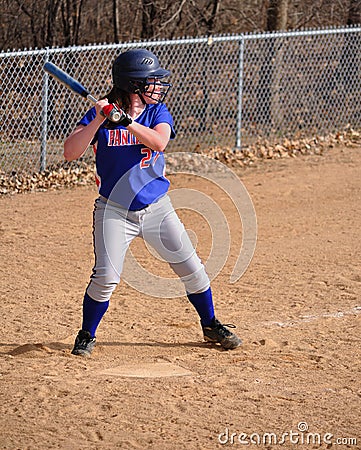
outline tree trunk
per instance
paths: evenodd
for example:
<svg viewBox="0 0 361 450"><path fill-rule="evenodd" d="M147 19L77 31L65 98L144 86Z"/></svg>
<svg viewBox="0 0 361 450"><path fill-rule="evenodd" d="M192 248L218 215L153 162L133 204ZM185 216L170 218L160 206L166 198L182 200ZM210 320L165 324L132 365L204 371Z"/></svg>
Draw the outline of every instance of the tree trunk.
<svg viewBox="0 0 361 450"><path fill-rule="evenodd" d="M280 110L277 100L277 89L274 78L274 69L277 58L277 53L275 47L275 38L272 37L264 41L265 47L264 59L260 71L257 99L258 122L264 126L263 130L268 135L274 122L274 111ZM285 30L287 26L287 20L288 0L270 0L267 9L267 14L266 27L268 32Z"/></svg>
<svg viewBox="0 0 361 450"><path fill-rule="evenodd" d="M361 24L361 1L359 0L350 0L350 3L348 12L348 16L347 25L357 25Z"/></svg>
<svg viewBox="0 0 361 450"><path fill-rule="evenodd" d="M32 36L33 46L38 48L39 44L39 32L36 26L37 13L36 9L33 4L30 5L31 9L28 9L23 2L21 4L18 0L17 2L21 11L29 18L31 34Z"/></svg>
<svg viewBox="0 0 361 450"><path fill-rule="evenodd" d="M151 39L154 35L154 22L156 15L156 8L152 0L142 0L142 9L143 13L142 16L142 20L141 39Z"/></svg>
<svg viewBox="0 0 361 450"><path fill-rule="evenodd" d="M212 5L212 9L211 14L208 20L206 20L207 32L208 35L212 34L214 32L215 24L219 8L220 0L213 0Z"/></svg>
<svg viewBox="0 0 361 450"><path fill-rule="evenodd" d="M79 32L81 20L81 13L83 2L83 0L63 0L61 6L61 12L63 28L64 46L78 45Z"/></svg>
<svg viewBox="0 0 361 450"><path fill-rule="evenodd" d="M61 2L58 0L57 1L49 0L46 6L46 12L45 12L43 29L45 32L43 39L43 46L47 46L50 47L54 45L56 38L56 21L59 8Z"/></svg>
<svg viewBox="0 0 361 450"><path fill-rule="evenodd" d="M359 34L353 33L348 33L345 37L340 63L340 71L342 75L343 85L347 100L354 95L356 91L358 99L360 94L356 89L359 70L359 59L357 55L359 51L361 40ZM357 25L361 24L361 0L350 0L348 14L347 25Z"/></svg>
<svg viewBox="0 0 361 450"><path fill-rule="evenodd" d="M119 11L118 0L113 0L113 23L114 37L114 41L115 43L119 43Z"/></svg>
<svg viewBox="0 0 361 450"><path fill-rule="evenodd" d="M270 0L267 10L267 31L278 31L285 30L287 26L288 6L288 0Z"/></svg>

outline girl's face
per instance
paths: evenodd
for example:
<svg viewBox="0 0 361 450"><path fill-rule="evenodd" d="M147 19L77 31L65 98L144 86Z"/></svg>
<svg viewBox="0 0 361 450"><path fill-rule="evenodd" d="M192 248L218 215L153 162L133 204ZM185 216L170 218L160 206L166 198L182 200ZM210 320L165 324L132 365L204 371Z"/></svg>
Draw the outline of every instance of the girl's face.
<svg viewBox="0 0 361 450"><path fill-rule="evenodd" d="M170 84L162 82L158 79L154 78L149 78L147 81L146 89L143 96L147 104L154 104L163 101L167 93L170 88Z"/></svg>

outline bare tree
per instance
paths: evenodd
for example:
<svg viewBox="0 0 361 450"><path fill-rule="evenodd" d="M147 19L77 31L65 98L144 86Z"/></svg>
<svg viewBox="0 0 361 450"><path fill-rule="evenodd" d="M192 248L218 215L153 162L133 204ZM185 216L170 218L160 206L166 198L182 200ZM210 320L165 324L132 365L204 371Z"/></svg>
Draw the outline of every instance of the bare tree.
<svg viewBox="0 0 361 450"><path fill-rule="evenodd" d="M355 91L355 83L352 83L352 80L356 80L358 78L359 70L359 59L354 56L358 54L361 43L361 40L359 36L352 33L346 35L344 40L343 45L339 68L339 73L343 81L344 90L346 94L346 98ZM361 25L361 0L350 0L347 16L347 25Z"/></svg>
<svg viewBox="0 0 361 450"><path fill-rule="evenodd" d="M114 37L114 41L115 43L119 43L119 11L118 0L113 0L113 21Z"/></svg>
<svg viewBox="0 0 361 450"><path fill-rule="evenodd" d="M220 0L210 0L204 5L203 5L196 1L192 0L192 4L198 14L200 22L204 26L207 35L214 33L216 18L217 18L220 4Z"/></svg>
<svg viewBox="0 0 361 450"><path fill-rule="evenodd" d="M155 34L155 20L157 16L157 9L154 0L141 0L141 5L143 14L142 15L141 28L141 32L140 37L144 39L151 39Z"/></svg>
<svg viewBox="0 0 361 450"><path fill-rule="evenodd" d="M172 9L170 9L170 17L163 21L159 27L157 34L153 37L158 37L167 30L172 38L177 31L178 31L183 19L183 8L187 0L182 0L179 5L172 3ZM174 11L172 10L176 7Z"/></svg>
<svg viewBox="0 0 361 450"><path fill-rule="evenodd" d="M57 36L56 29L56 21L60 5L60 0L48 0L48 4L44 15L44 19L43 24L41 28L41 41L43 42L42 46L46 46L50 47L55 45Z"/></svg>
<svg viewBox="0 0 361 450"><path fill-rule="evenodd" d="M361 24L361 0L350 0L350 3L348 11L347 25L357 25Z"/></svg>
<svg viewBox="0 0 361 450"><path fill-rule="evenodd" d="M32 47L42 47L55 45L58 37L57 35L56 18L59 10L60 0L45 0L42 5L35 0L16 0L18 11L16 19L9 24L18 35L21 29L20 37L23 41L23 34L26 35L25 45Z"/></svg>
<svg viewBox="0 0 361 450"><path fill-rule="evenodd" d="M27 4L23 1L16 0L20 9L29 22L30 32L31 32L32 44L34 47L38 47L39 43L39 37L37 20L38 18L38 11L36 5L36 1L30 2L32 3Z"/></svg>
<svg viewBox="0 0 361 450"><path fill-rule="evenodd" d="M101 42L122 42L142 39L167 38L186 36L200 36L213 34L238 33L253 31L296 29L303 27L316 27L339 26L361 24L361 0L273 0L139 0L131 2L100 0L0 0L1 13L0 44L1 49L30 47L63 46Z"/></svg>
<svg viewBox="0 0 361 450"><path fill-rule="evenodd" d="M274 84L274 67L276 56L275 39L273 38L264 41L265 49L263 62L260 71L257 100L257 110L259 115L258 120L261 124L270 126L271 128L273 120L273 110L279 106L274 104L277 102L277 97L272 92ZM287 14L288 0L269 0L267 7L266 26L268 31L274 31L285 30L287 25ZM272 98L274 103L272 105Z"/></svg>
<svg viewBox="0 0 361 450"><path fill-rule="evenodd" d="M269 0L269 4L267 10L267 31L285 30L287 26L287 20L288 0Z"/></svg>
<svg viewBox="0 0 361 450"><path fill-rule="evenodd" d="M83 0L61 0L61 19L64 43L65 46L77 45L79 40L79 32L81 21L81 12L83 4Z"/></svg>

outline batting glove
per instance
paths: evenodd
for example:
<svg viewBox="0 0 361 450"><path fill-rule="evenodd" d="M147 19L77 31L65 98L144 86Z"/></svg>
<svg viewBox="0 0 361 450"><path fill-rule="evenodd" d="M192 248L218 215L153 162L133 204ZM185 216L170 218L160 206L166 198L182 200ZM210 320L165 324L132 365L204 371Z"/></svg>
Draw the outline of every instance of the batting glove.
<svg viewBox="0 0 361 450"><path fill-rule="evenodd" d="M102 110L103 113L106 118L115 124L119 124L126 127L132 123L132 118L120 108L117 105L113 104L109 104L105 106L104 106Z"/></svg>

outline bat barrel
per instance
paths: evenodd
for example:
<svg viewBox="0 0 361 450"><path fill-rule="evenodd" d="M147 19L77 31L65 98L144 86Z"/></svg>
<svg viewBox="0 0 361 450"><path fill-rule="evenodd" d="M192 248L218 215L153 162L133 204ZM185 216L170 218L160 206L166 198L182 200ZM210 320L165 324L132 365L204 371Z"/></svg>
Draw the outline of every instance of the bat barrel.
<svg viewBox="0 0 361 450"><path fill-rule="evenodd" d="M87 99L90 94L84 86L78 81L73 78L68 74L63 71L55 65L50 62L46 62L44 65L44 70L55 78L75 93ZM95 98L91 96L93 100Z"/></svg>

